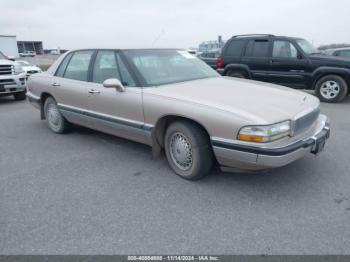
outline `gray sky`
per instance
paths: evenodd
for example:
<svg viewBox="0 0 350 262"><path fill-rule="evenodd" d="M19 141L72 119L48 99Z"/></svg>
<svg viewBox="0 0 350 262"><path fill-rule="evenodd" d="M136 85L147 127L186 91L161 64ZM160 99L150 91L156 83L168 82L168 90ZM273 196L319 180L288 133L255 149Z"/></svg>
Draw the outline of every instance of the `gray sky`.
<svg viewBox="0 0 350 262"><path fill-rule="evenodd" d="M197 47L200 42L207 40L215 40L220 33L225 40L235 34L256 33L268 33L302 37L313 41L315 45L344 42L350 42L349 26L350 22L350 0L339 0L335 1L323 0L224 0L217 1L203 0L113 0L37 0L33 1L23 0L1 1L0 18L0 34L17 35L17 40L42 40L45 48L55 48L59 46L63 48L104 47L151 47L154 43L154 47L176 47L180 48Z"/></svg>

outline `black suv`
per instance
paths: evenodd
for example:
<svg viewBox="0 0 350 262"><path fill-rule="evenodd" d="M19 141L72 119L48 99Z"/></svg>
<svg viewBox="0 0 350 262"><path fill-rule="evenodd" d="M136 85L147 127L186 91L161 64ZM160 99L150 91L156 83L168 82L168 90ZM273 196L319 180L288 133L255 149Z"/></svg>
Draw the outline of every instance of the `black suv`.
<svg viewBox="0 0 350 262"><path fill-rule="evenodd" d="M227 76L252 79L261 81L274 83L300 89L314 89L320 100L327 102L337 102L341 101L349 94L350 76L350 59L328 56L320 52L305 39L270 35L242 35L232 37L225 45L217 62L217 69L220 74Z"/></svg>

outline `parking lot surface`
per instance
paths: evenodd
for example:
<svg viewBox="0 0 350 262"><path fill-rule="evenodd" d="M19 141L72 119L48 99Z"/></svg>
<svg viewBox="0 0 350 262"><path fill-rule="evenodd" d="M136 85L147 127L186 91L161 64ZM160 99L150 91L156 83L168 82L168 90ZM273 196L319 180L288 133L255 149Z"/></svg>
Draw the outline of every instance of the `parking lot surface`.
<svg viewBox="0 0 350 262"><path fill-rule="evenodd" d="M0 254L202 254L350 254L350 99L340 104L322 104L322 111L332 118L332 134L324 152L317 157L310 155L286 167L259 174L229 174L214 170L210 176L201 181L191 182L184 180L173 174L164 157L153 161L149 147L83 128L77 128L71 133L64 135L53 134L39 118L39 112L26 102L15 102L10 98L0 98Z"/></svg>

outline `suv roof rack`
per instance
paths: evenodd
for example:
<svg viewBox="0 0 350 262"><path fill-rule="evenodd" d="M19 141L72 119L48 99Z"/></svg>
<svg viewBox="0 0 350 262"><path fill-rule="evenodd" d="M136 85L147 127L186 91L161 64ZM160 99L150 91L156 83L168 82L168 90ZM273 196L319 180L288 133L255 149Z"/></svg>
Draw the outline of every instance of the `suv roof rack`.
<svg viewBox="0 0 350 262"><path fill-rule="evenodd" d="M274 37L274 35L270 34L245 34L241 35L236 35L231 38L239 38L248 37L261 36Z"/></svg>

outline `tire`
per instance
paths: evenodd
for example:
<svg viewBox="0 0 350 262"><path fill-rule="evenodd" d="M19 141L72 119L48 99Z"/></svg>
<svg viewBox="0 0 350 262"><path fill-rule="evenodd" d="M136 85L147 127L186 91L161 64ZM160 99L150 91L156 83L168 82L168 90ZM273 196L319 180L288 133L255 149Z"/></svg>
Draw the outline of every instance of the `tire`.
<svg viewBox="0 0 350 262"><path fill-rule="evenodd" d="M245 79L246 77L244 73L237 71L229 71L226 75L226 76L238 78L242 78Z"/></svg>
<svg viewBox="0 0 350 262"><path fill-rule="evenodd" d="M22 101L26 99L26 91L22 91L24 92L19 92L14 94L14 99L17 101Z"/></svg>
<svg viewBox="0 0 350 262"><path fill-rule="evenodd" d="M170 166L176 174L185 179L190 180L198 180L209 174L213 166L214 158L212 148L207 134L201 127L194 123L187 121L178 121L173 123L167 128L164 141L166 157Z"/></svg>
<svg viewBox="0 0 350 262"><path fill-rule="evenodd" d="M316 95L321 101L331 103L342 102L340 101L344 100L348 93L348 86L344 79L342 77L335 75L330 75L322 77L320 80L318 80L315 86L315 93Z"/></svg>
<svg viewBox="0 0 350 262"><path fill-rule="evenodd" d="M45 101L44 107L45 117L49 128L55 133L61 134L65 133L69 131L71 126L69 122L65 119L58 109L56 101L51 97L48 97Z"/></svg>

